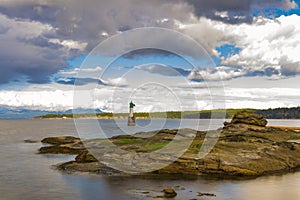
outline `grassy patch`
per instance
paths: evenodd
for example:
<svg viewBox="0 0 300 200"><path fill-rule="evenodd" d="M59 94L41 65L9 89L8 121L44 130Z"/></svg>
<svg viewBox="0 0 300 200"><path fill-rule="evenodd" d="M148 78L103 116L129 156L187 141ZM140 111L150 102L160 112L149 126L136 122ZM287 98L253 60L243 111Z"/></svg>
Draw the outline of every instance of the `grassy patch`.
<svg viewBox="0 0 300 200"><path fill-rule="evenodd" d="M118 139L117 141L113 141L114 144L119 145L123 145L134 144L138 144L143 143L143 140L139 139Z"/></svg>
<svg viewBox="0 0 300 200"><path fill-rule="evenodd" d="M198 154L200 149L201 149L203 142L203 140L194 139L194 140L190 146L189 147L187 151L187 153Z"/></svg>
<svg viewBox="0 0 300 200"><path fill-rule="evenodd" d="M167 145L169 142L160 142L162 143L157 143L146 145L142 147L140 147L138 151L150 151L154 150L159 149Z"/></svg>

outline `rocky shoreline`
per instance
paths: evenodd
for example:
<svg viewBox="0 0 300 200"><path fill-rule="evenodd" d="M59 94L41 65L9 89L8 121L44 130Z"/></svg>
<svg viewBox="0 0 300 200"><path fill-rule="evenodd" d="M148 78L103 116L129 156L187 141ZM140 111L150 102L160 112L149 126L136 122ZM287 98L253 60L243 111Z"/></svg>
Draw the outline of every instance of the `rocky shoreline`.
<svg viewBox="0 0 300 200"><path fill-rule="evenodd" d="M217 143L207 156L201 159L198 158L199 149L203 143L208 132L204 131L197 131L188 129L176 130L171 130L165 129L158 131L155 135L145 138L139 137L142 135L153 134L153 132L145 133L137 133L133 135L122 135L110 138L110 141L125 151L130 151L146 153L158 150L168 144L175 136L179 131L182 136L182 141L188 138L191 131L195 133L194 139L187 151L171 164L163 168L150 173L140 174L144 176L157 177L168 175L199 176L204 176L235 179L238 178L253 178L264 175L284 173L296 171L300 168L300 135L299 131L266 126L267 122L262 116L245 111L236 114L230 123L225 123L223 128L219 130L220 134ZM113 176L128 176L128 174L111 168L97 161L92 154L89 153L85 147L86 144L92 144L97 148L101 148L101 153L105 156L109 155L112 160L118 160L118 155L115 158L105 140L101 139L86 140L82 141L78 138L67 136L58 137L44 138L41 143L49 144L40 148L39 152L43 154L72 154L77 155L75 160L58 165L57 168L68 173L75 172L85 172Z"/></svg>

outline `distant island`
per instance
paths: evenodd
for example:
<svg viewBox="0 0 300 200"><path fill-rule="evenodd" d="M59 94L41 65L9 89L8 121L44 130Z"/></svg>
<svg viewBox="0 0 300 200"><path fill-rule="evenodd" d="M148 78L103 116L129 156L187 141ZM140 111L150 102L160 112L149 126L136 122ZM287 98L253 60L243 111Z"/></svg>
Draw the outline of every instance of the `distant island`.
<svg viewBox="0 0 300 200"><path fill-rule="evenodd" d="M224 109L211 110L191 111L178 111L156 112L149 113L145 112L140 112L134 113L135 118L139 119L158 118L181 119L181 118L188 119L207 119L216 118L223 118L225 113L225 118L229 119L233 117L236 112L243 111L247 111L262 115L265 119L300 119L300 107L293 107L291 108L286 108L264 109L252 109L248 108L242 109L228 109L224 110ZM111 119L127 119L129 113L120 113L100 112L95 113L72 114L48 114L40 116L34 117L36 119L57 119L78 118L88 118Z"/></svg>

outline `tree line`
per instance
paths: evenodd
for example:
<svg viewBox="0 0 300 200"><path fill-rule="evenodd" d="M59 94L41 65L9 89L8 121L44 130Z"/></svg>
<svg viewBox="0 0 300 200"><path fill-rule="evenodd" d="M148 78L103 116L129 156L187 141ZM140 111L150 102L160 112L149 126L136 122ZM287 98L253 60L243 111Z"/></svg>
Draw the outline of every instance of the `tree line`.
<svg viewBox="0 0 300 200"><path fill-rule="evenodd" d="M134 113L135 118L158 118L179 119L183 118L188 119L209 119L213 118L217 119L224 118L231 119L235 113L239 111L245 110L259 114L268 119L300 119L300 107L294 107L292 108L285 108L263 109L221 109L213 110L191 111L175 111L159 112L155 112L151 113L143 112ZM62 117L71 118L85 118L89 117L108 118L126 118L128 115L128 113L114 113L103 112L99 113L93 114L86 113L88 114L75 114L77 115L69 114L49 114L37 117L35 118L64 118Z"/></svg>

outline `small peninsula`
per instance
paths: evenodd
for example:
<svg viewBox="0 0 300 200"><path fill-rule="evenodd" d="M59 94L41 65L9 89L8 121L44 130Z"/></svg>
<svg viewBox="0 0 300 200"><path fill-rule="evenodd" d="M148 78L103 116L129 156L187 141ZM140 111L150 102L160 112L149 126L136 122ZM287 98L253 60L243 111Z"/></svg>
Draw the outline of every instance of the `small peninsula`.
<svg viewBox="0 0 300 200"><path fill-rule="evenodd" d="M225 122L224 127L220 128L220 135L218 141L209 154L202 159L198 159L199 150L204 141L207 131L195 131L196 135L192 143L185 153L168 166L151 173L143 174L154 176L179 174L197 176L210 176L224 178L253 178L265 175L292 172L300 169L300 128L289 129L282 127L267 127L267 120L261 115L247 111L240 111L233 116L231 122ZM66 172L86 172L105 175L111 175L116 176L125 174L109 167L97 161L86 149L83 143L92 143L96 148L100 148L104 156L110 156L111 160L116 159L104 139L95 139L82 141L78 138L66 136L46 138L41 141L47 144L39 149L40 154L72 154L77 155L74 161L71 161L58 165L57 168ZM146 133L138 133L131 135L121 135L110 138L110 141L124 150L128 151L143 152L149 152L157 150L168 144L174 137L179 130L173 130L163 129L148 138L139 137L139 134L148 134ZM183 129L180 133L187 133L182 135L183 140L188 139L188 134L191 129Z"/></svg>

